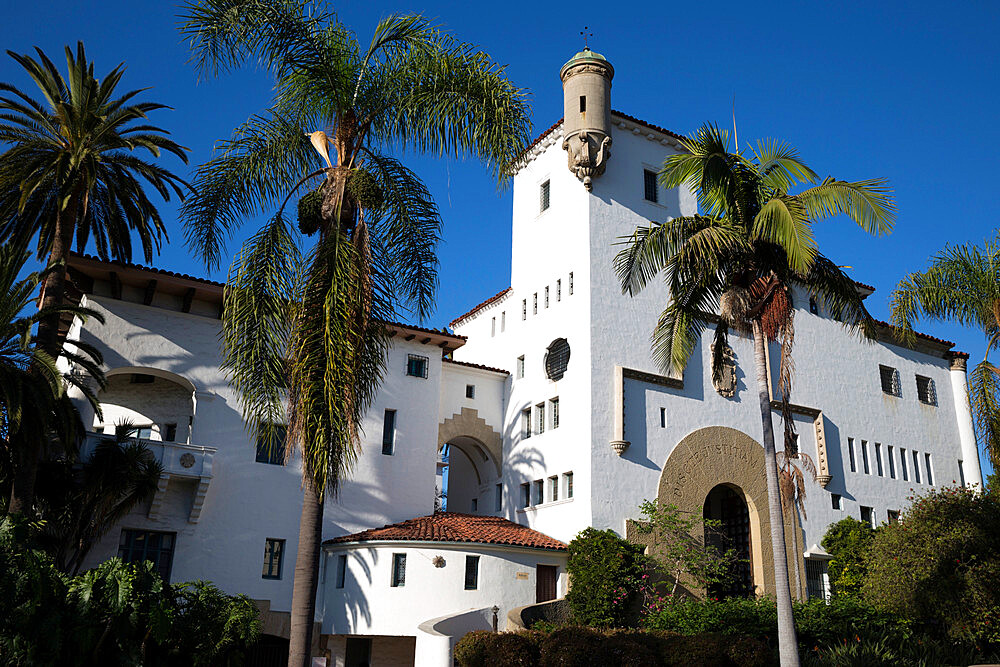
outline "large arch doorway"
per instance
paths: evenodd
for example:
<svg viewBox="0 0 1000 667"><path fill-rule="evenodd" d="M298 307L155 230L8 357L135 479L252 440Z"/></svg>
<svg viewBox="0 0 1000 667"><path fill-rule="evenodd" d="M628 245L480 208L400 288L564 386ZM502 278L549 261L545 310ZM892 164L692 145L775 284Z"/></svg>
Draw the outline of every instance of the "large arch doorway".
<svg viewBox="0 0 1000 667"><path fill-rule="evenodd" d="M749 597L754 591L752 557L752 543L750 514L748 505L740 488L727 484L719 484L713 488L706 497L703 508L703 519L718 522L718 527L705 527L705 543L716 548L722 553L732 549L735 553L737 560L730 573L730 578L723 583L710 585L707 591L708 596L720 599L735 597Z"/></svg>
<svg viewBox="0 0 1000 667"><path fill-rule="evenodd" d="M495 486L499 480L496 471L496 466L490 454L480 441L470 436L460 436L453 439L442 447L441 456L442 469L439 483L441 498L439 504L441 509L454 512L489 514L496 512L496 491Z"/></svg>

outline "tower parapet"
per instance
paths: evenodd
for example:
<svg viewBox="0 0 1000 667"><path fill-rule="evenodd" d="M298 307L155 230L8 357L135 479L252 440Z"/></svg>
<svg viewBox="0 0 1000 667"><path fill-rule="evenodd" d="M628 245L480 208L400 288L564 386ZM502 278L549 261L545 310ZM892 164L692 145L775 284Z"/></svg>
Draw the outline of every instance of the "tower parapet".
<svg viewBox="0 0 1000 667"><path fill-rule="evenodd" d="M614 69L604 56L586 48L568 61L560 70L564 93L563 148L568 153L568 168L581 180L588 191L592 189L592 178L603 174L610 155L611 137L611 119L610 92Z"/></svg>

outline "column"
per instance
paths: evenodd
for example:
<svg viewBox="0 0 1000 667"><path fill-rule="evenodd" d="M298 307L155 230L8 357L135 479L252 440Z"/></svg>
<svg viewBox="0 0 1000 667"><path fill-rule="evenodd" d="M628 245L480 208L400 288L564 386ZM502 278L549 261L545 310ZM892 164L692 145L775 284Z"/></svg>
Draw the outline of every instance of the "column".
<svg viewBox="0 0 1000 667"><path fill-rule="evenodd" d="M967 382L967 363L968 355L960 352L953 352L950 356L950 371L951 381L955 402L955 409L961 446L963 470L966 486L978 485L980 489L984 486L979 459L979 453L974 431Z"/></svg>

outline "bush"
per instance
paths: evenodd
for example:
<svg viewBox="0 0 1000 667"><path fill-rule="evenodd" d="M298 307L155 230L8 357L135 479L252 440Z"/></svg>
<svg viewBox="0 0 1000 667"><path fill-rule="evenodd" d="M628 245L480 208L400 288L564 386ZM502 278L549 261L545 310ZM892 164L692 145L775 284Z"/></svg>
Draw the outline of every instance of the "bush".
<svg viewBox="0 0 1000 667"><path fill-rule="evenodd" d="M529 631L513 633L495 633L488 631L475 631L467 634L461 638L454 648L454 657L457 664L466 667L536 667L539 663L539 644L542 639L541 633Z"/></svg>
<svg viewBox="0 0 1000 667"><path fill-rule="evenodd" d="M557 629L541 642L541 657L540 666L545 667L601 667L599 652L600 647L604 639L603 635L589 628L580 626L571 626Z"/></svg>
<svg viewBox="0 0 1000 667"><path fill-rule="evenodd" d="M867 553L873 542L876 531L867 523L848 517L830 525L821 542L823 548L834 557L829 564L829 573L831 586L835 596L859 596L863 584L867 577Z"/></svg>
<svg viewBox="0 0 1000 667"><path fill-rule="evenodd" d="M610 530L600 531L593 528L587 528L579 533L569 544L568 572L573 584L567 596L575 622L594 627L622 627L627 625L644 565L642 547L629 543Z"/></svg>
<svg viewBox="0 0 1000 667"><path fill-rule="evenodd" d="M768 598L730 598L722 601L714 600L703 601L687 600L666 605L659 611L646 616L645 623L647 628L655 630L667 630L687 635L716 632L763 637L776 637L777 627L777 616L774 601Z"/></svg>
<svg viewBox="0 0 1000 667"><path fill-rule="evenodd" d="M916 498L900 522L879 529L871 549L869 561L869 577L863 588L863 596L873 605L915 621L927 622L939 628L951 641L1000 645L1000 536L1000 495L980 493L966 488L944 488Z"/></svg>

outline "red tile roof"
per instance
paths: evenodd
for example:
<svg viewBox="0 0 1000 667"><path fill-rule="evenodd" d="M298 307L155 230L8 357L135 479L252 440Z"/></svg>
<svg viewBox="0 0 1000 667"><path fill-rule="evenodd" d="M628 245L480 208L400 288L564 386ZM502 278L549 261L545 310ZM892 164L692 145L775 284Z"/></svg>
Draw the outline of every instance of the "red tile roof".
<svg viewBox="0 0 1000 667"><path fill-rule="evenodd" d="M358 542L389 541L423 541L491 544L563 551L567 550L567 545L544 534L503 518L452 512L435 512L434 514L327 540L323 544L338 544Z"/></svg>
<svg viewBox="0 0 1000 667"><path fill-rule="evenodd" d="M955 343L950 341L919 332L913 331L916 337L942 345L949 347L954 347ZM900 329L885 321L875 320L876 324L888 330L893 334L899 333Z"/></svg>
<svg viewBox="0 0 1000 667"><path fill-rule="evenodd" d="M506 375L510 375L509 371L497 368L470 362L461 361L445 357L442 361L461 366L494 372Z"/></svg>
<svg viewBox="0 0 1000 667"><path fill-rule="evenodd" d="M456 318L449 323L449 326L453 327L458 323L467 318L470 317L482 309L501 298L511 291L512 287L508 287L495 295L477 305L462 315Z"/></svg>

